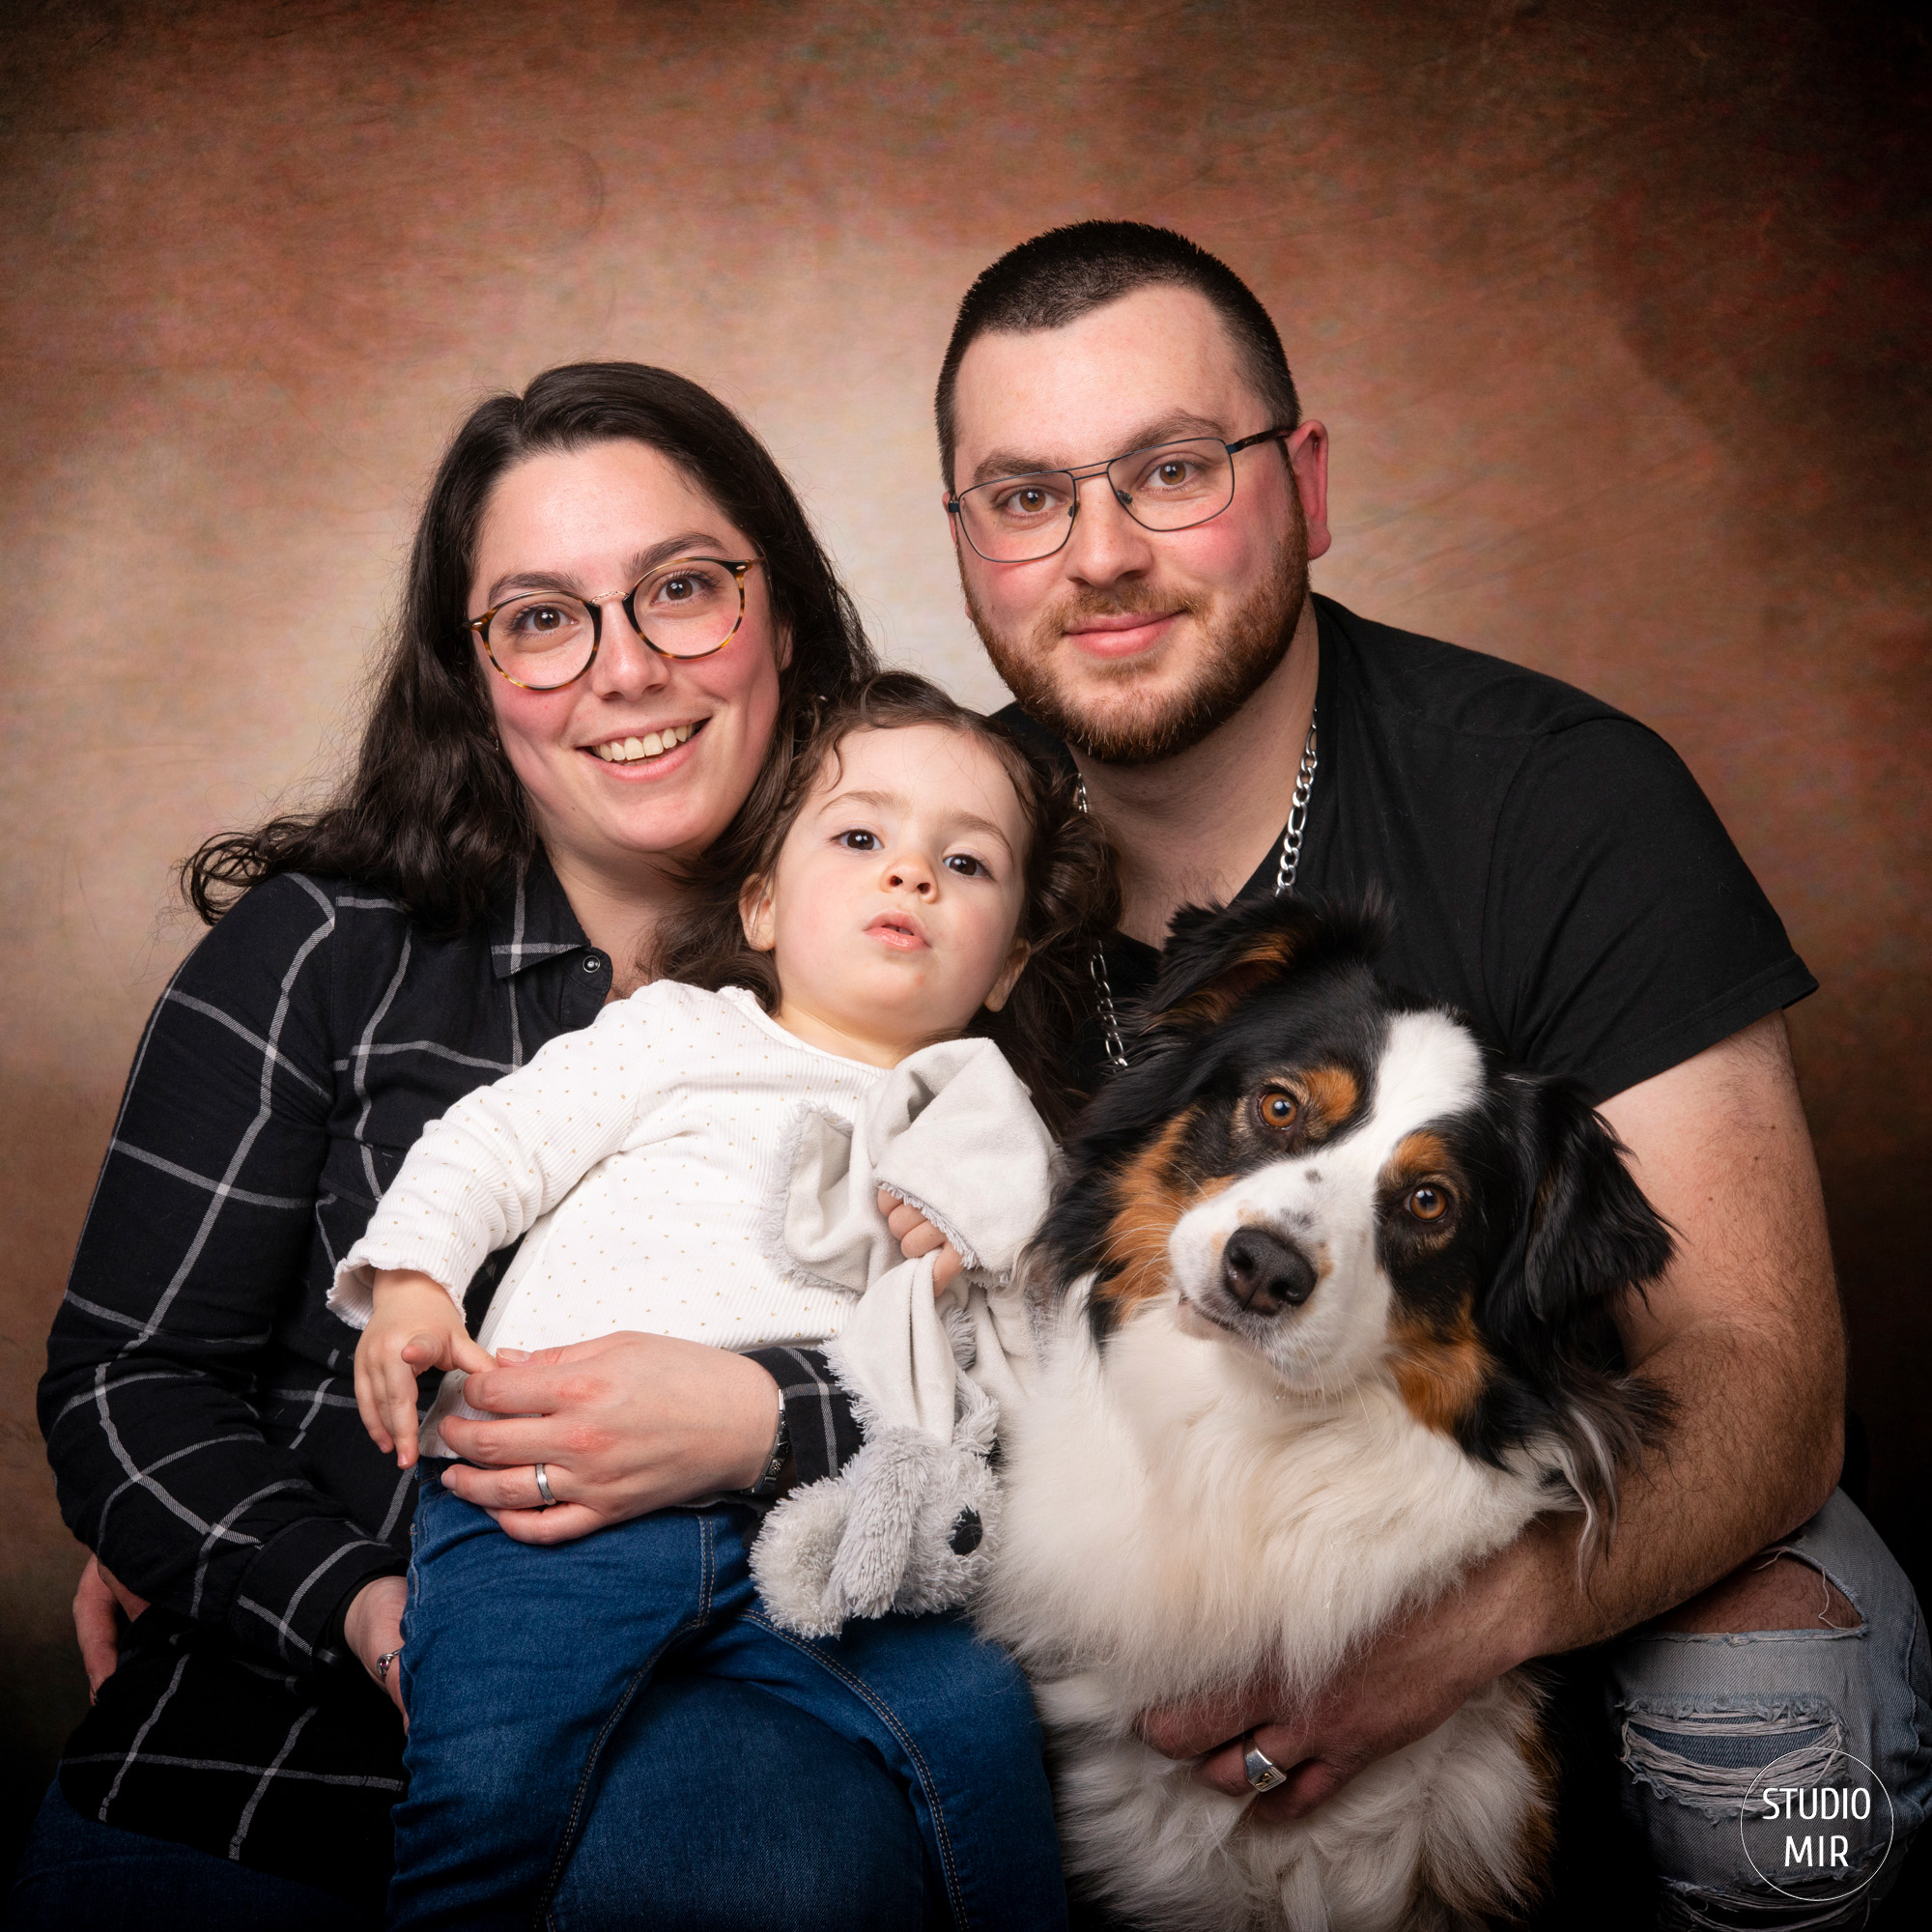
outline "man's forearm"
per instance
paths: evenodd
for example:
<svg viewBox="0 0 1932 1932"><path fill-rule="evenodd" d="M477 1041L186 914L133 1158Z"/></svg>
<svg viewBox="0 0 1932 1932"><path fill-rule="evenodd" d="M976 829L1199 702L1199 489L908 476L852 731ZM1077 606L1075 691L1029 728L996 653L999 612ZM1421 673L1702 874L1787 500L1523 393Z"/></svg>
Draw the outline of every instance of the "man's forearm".
<svg viewBox="0 0 1932 1932"><path fill-rule="evenodd" d="M1776 1358L1774 1338L1742 1336L1726 1322L1674 1336L1643 1364L1642 1373L1671 1395L1676 1412L1665 1436L1623 1481L1615 1528L1605 1546L1578 1557L1584 1525L1576 1515L1541 1519L1497 1564L1521 1613L1512 1639L1522 1660L1605 1641L1693 1597L1817 1512L1834 1485L1842 1456L1842 1414L1833 1376Z"/></svg>

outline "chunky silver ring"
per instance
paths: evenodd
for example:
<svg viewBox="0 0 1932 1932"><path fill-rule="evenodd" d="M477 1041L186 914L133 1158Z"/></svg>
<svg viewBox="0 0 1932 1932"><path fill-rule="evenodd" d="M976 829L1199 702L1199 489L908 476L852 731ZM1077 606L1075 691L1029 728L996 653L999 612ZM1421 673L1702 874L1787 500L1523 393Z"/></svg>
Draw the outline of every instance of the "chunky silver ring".
<svg viewBox="0 0 1932 1932"><path fill-rule="evenodd" d="M1250 1732L1245 1742L1244 1768L1247 1780L1253 1790L1258 1793L1266 1792L1285 1782L1288 1775L1258 1747Z"/></svg>
<svg viewBox="0 0 1932 1932"><path fill-rule="evenodd" d="M535 1463L533 1468L536 1484L541 1499L541 1506L545 1508L554 1506L557 1500L553 1493L547 1478L545 1464L541 1463Z"/></svg>
<svg viewBox="0 0 1932 1932"><path fill-rule="evenodd" d="M399 1646L378 1657L376 1664L376 1673L379 1684L386 1689L386 1679L389 1669L402 1653L402 1647Z"/></svg>

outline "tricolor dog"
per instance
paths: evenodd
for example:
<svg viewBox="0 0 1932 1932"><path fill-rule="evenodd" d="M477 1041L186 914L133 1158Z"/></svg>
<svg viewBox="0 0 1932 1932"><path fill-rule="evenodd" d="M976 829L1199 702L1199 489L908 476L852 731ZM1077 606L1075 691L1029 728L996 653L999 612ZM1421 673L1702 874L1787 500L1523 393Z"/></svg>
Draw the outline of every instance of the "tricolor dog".
<svg viewBox="0 0 1932 1932"><path fill-rule="evenodd" d="M1141 1711L1267 1675L1294 1690L1320 1687L1349 1651L1551 1510L1582 1511L1596 1535L1611 1524L1618 1472L1665 1421L1662 1397L1622 1371L1614 1311L1667 1266L1672 1239L1625 1169L1618 1145L1577 1086L1511 1069L1454 1014L1400 995L1376 977L1377 923L1283 900L1179 917L1135 1053L1086 1114L1031 1264L1047 1332L1039 1393L1008 1426L1006 1525L980 1619L1029 1668L1050 1737L1067 1864L1079 1887L1135 1922L1165 1928L1420 1928L1465 1925L1534 1900L1550 1840L1551 1785L1533 1678L1516 1671L1473 1697L1433 1734L1373 1766L1304 1819L1271 1823L1154 1753L1133 1730Z"/></svg>

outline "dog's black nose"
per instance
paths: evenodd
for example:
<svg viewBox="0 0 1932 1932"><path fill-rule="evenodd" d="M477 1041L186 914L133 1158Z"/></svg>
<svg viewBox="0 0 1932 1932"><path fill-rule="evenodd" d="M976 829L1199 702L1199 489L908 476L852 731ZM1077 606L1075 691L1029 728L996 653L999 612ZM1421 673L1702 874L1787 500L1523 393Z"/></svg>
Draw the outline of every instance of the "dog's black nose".
<svg viewBox="0 0 1932 1932"><path fill-rule="evenodd" d="M1228 1291L1246 1311L1265 1317L1304 1303L1317 1286L1318 1276L1313 1263L1303 1254L1265 1229L1244 1226L1228 1238L1223 1254L1223 1277Z"/></svg>

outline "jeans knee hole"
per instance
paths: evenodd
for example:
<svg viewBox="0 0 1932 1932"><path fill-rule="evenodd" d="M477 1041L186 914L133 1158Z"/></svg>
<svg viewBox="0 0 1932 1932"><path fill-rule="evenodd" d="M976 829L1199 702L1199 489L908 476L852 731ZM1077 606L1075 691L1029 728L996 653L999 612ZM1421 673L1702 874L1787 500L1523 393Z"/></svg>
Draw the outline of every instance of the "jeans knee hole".
<svg viewBox="0 0 1932 1932"><path fill-rule="evenodd" d="M1842 1748L1845 1731L1835 1714L1772 1717L1747 1712L1713 1712L1688 1717L1637 1711L1627 1718L1622 1728L1621 1760L1632 1780L1669 1800L1715 1816L1735 1816L1764 1769L1782 1758L1794 1785L1829 1768Z"/></svg>

